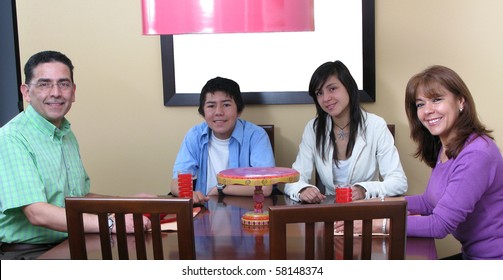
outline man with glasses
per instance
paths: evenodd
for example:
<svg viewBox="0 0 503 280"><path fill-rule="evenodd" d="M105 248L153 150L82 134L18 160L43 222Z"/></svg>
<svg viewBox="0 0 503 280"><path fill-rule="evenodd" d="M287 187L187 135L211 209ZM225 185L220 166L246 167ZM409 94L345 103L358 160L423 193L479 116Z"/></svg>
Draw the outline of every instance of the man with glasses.
<svg viewBox="0 0 503 280"><path fill-rule="evenodd" d="M72 62L64 54L53 51L43 51L32 56L26 64L24 70L26 81L20 88L24 99L28 104L27 108L0 129L0 259L33 259L68 237L64 200L65 196L94 196L90 192L90 181L82 163L77 140L71 129L69 121L65 117L75 100L76 85L74 83ZM85 215L84 225L86 232L98 232L98 223L96 215ZM132 218L127 220L127 228L132 229ZM109 226L114 230L114 220L110 217ZM146 227L150 227L149 221L145 219Z"/></svg>

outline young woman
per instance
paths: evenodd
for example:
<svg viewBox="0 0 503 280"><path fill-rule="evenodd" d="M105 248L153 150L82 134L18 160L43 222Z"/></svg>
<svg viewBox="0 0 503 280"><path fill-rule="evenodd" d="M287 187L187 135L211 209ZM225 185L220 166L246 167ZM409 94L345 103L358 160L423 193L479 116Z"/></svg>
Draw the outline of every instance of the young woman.
<svg viewBox="0 0 503 280"><path fill-rule="evenodd" d="M292 167L300 172L300 180L295 183L285 185L285 193L295 200L310 203L319 203L324 199L326 194L333 195L337 184L351 184L353 200L377 197L381 195L392 196L404 194L407 189L407 183L393 138L384 119L374 114L366 112L360 107L358 87L350 72L341 61L325 63L318 67L313 74L309 85L309 95L313 98L318 115L308 123L305 127L296 160ZM325 194L310 182L313 168L318 172L322 183L325 187Z"/></svg>

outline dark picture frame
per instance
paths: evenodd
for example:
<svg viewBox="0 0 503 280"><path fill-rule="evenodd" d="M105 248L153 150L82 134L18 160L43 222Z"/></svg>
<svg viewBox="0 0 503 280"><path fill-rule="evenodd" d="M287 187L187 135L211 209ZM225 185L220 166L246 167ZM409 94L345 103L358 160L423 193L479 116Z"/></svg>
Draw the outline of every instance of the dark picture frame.
<svg viewBox="0 0 503 280"><path fill-rule="evenodd" d="M360 98L361 102L375 102L376 98L375 85L376 81L375 76L375 0L362 0L362 29L363 83L363 88L360 92ZM199 93L177 93L175 85L175 69L173 35L160 35L162 73L164 106L197 106L199 103ZM242 92L245 104L307 104L314 103L312 99L307 93L307 91L277 91L271 92L266 91L262 92Z"/></svg>

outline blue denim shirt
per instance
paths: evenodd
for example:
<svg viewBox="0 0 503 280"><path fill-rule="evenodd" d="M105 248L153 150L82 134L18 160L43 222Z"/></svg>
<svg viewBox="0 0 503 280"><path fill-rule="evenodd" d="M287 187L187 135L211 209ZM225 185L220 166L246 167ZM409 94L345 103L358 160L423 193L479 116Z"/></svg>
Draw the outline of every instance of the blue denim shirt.
<svg viewBox="0 0 503 280"><path fill-rule="evenodd" d="M274 155L268 135L263 128L245 120L238 119L229 143L229 157L228 168L249 167L275 167L275 162ZM208 153L208 144L211 138L211 131L206 122L204 122L191 128L186 135L177 156L173 169L173 178L176 178L178 170L192 170L197 179L194 189L207 195L207 175Z"/></svg>

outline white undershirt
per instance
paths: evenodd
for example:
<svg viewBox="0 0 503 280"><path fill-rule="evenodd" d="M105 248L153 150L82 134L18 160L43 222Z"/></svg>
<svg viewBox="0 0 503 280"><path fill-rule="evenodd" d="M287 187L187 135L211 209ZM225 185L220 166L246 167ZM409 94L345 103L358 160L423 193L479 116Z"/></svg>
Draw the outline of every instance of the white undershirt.
<svg viewBox="0 0 503 280"><path fill-rule="evenodd" d="M217 138L213 133L210 139L208 147L208 154L207 183L206 194L208 194L211 189L216 186L217 182L216 175L219 172L228 168L229 150L229 146L230 138L222 140Z"/></svg>
<svg viewBox="0 0 503 280"><path fill-rule="evenodd" d="M347 160L339 160L339 167L335 166L335 161L332 166L333 178L333 180L334 186L338 184L343 184L350 183L349 181L348 183L349 176L349 172L350 160L346 159Z"/></svg>

